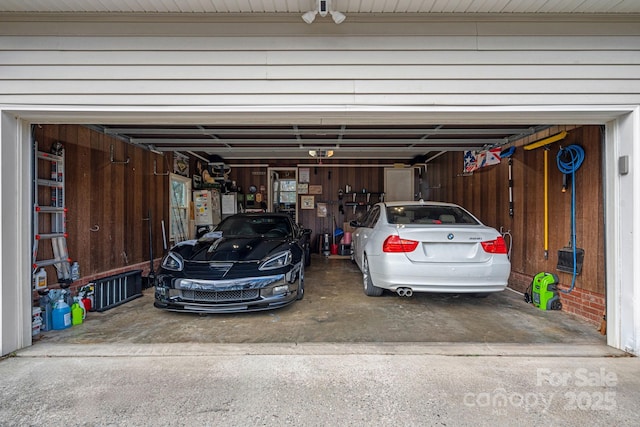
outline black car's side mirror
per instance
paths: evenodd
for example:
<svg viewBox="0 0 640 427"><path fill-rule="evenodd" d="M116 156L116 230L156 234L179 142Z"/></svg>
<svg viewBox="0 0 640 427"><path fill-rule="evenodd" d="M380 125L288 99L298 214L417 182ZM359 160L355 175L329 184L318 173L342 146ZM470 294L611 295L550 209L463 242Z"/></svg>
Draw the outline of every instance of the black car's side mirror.
<svg viewBox="0 0 640 427"><path fill-rule="evenodd" d="M297 230L296 234L300 237L297 238L301 238L311 236L312 232L312 230L308 228L299 227Z"/></svg>

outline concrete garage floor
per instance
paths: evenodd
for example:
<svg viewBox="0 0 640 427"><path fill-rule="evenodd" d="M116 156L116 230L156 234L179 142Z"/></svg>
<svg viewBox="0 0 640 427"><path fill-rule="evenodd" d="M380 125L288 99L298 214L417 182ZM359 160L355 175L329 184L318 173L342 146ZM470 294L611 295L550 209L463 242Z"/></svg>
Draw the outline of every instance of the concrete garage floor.
<svg viewBox="0 0 640 427"><path fill-rule="evenodd" d="M362 290L361 275L357 267L348 260L332 259L314 255L311 266L307 269L305 278L306 294L303 300L281 309L255 313L205 315L166 312L153 307L153 289L146 289L142 297L102 313L90 312L83 324L65 330L42 333L33 343L70 344L104 344L117 343L140 344L187 343L294 343L466 343L545 344L562 344L562 347L587 346L606 347L606 339L598 333L595 326L566 313L553 311L545 312L525 303L521 295L509 290L481 299L463 295L417 294L407 299L388 292L377 298L365 296Z"/></svg>

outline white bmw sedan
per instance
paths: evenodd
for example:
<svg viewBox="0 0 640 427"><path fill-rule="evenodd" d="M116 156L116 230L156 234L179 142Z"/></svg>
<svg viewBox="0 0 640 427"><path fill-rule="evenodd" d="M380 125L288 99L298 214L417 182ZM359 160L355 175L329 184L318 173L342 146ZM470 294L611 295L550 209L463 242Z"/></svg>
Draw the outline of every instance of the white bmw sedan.
<svg viewBox="0 0 640 427"><path fill-rule="evenodd" d="M382 202L374 205L360 221L352 221L351 225L356 228L352 241L352 256L362 273L365 295L380 296L385 288L402 296L410 296L415 292L469 293L479 297L505 290L511 269L505 241L498 231L483 224L469 212L457 205L448 203L417 201L404 202Z"/></svg>

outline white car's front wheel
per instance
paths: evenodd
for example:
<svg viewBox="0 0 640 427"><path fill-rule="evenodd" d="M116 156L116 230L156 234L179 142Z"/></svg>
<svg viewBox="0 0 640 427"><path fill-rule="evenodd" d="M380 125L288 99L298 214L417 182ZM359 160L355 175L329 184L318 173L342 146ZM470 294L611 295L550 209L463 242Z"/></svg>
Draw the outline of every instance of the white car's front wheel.
<svg viewBox="0 0 640 427"><path fill-rule="evenodd" d="M383 292L383 289L378 287L374 286L372 281L369 269L368 261L366 255L365 255L363 259L363 264L362 273L363 277L364 293L368 296L381 296Z"/></svg>

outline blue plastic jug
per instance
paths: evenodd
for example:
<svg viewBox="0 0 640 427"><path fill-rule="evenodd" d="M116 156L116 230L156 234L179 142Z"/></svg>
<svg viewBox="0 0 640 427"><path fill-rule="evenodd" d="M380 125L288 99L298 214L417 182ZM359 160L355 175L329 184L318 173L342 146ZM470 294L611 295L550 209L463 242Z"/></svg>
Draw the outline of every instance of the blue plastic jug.
<svg viewBox="0 0 640 427"><path fill-rule="evenodd" d="M61 298L55 304L52 315L52 325L54 330L60 330L65 329L71 327L71 310L68 304Z"/></svg>

